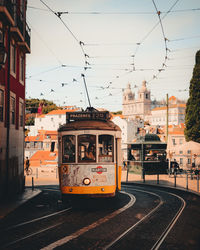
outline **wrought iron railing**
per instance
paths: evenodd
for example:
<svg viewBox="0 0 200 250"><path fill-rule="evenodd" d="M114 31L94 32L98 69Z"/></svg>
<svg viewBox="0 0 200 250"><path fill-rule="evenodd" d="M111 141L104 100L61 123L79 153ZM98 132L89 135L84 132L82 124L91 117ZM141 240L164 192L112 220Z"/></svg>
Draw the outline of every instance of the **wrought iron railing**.
<svg viewBox="0 0 200 250"><path fill-rule="evenodd" d="M5 6L12 17L14 18L14 5L11 0L0 0L0 6Z"/></svg>

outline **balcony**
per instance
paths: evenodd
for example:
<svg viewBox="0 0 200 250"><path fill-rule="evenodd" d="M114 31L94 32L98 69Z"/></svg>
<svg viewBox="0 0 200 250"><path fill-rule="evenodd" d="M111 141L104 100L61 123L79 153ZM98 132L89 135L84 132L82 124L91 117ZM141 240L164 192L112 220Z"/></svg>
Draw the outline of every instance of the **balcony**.
<svg viewBox="0 0 200 250"><path fill-rule="evenodd" d="M11 0L0 0L0 20L3 20L5 22L11 24L9 25L14 25L14 6Z"/></svg>
<svg viewBox="0 0 200 250"><path fill-rule="evenodd" d="M18 44L25 53L30 53L30 29L26 23L25 29L25 33L24 38L22 42L18 42Z"/></svg>
<svg viewBox="0 0 200 250"><path fill-rule="evenodd" d="M22 14L20 12L20 15L16 15L16 12L15 15L15 23L13 27L11 27L11 31L12 35L14 38L18 43L18 44L25 53L30 53L30 29L24 20L24 18Z"/></svg>

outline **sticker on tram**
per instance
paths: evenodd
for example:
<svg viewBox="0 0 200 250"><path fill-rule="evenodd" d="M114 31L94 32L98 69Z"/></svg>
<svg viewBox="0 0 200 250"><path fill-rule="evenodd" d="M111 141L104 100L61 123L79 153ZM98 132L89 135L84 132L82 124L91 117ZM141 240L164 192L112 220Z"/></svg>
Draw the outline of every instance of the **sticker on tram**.
<svg viewBox="0 0 200 250"><path fill-rule="evenodd" d="M97 172L95 173L102 174L103 172L107 172L107 168L103 168L102 166L97 166L99 167L93 168L90 170L93 172Z"/></svg>

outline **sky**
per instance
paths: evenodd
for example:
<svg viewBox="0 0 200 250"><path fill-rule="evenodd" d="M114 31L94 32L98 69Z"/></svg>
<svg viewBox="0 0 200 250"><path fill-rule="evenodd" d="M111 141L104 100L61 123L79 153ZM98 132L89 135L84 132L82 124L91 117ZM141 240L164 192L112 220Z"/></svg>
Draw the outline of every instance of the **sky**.
<svg viewBox="0 0 200 250"><path fill-rule="evenodd" d="M187 100L189 93L189 87L195 63L195 54L200 48L200 0L194 0L76 0L28 0L27 13L27 23L31 30L31 53L27 54L26 67L26 97L51 100L58 105L75 105L84 109L90 105L96 108L102 108L112 111L122 110L122 101L123 91L129 82L136 97L144 79L147 83L147 87L151 92L151 99L162 100L173 95L181 100Z"/></svg>

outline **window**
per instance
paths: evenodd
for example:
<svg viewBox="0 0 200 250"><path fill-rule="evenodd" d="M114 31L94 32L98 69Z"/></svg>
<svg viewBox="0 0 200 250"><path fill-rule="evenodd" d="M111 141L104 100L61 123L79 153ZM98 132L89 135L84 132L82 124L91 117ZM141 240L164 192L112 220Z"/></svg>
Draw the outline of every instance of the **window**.
<svg viewBox="0 0 200 250"><path fill-rule="evenodd" d="M20 73L19 71L20 76L18 77L20 77L20 81L23 82L24 82L25 74L25 62L24 55L21 55L20 58Z"/></svg>
<svg viewBox="0 0 200 250"><path fill-rule="evenodd" d="M146 99L148 99L148 94L146 94Z"/></svg>
<svg viewBox="0 0 200 250"><path fill-rule="evenodd" d="M81 162L96 162L96 136L94 135L85 134L83 135L79 135L78 138L78 161Z"/></svg>
<svg viewBox="0 0 200 250"><path fill-rule="evenodd" d="M2 45L4 41L3 37L4 39L3 33L2 29L1 31L0 29L0 42Z"/></svg>
<svg viewBox="0 0 200 250"><path fill-rule="evenodd" d="M191 159L189 157L187 160L188 165L189 164L191 164Z"/></svg>
<svg viewBox="0 0 200 250"><path fill-rule="evenodd" d="M175 139L172 139L173 146L174 145L176 145Z"/></svg>
<svg viewBox="0 0 200 250"><path fill-rule="evenodd" d="M187 154L191 154L191 150L189 150L188 149Z"/></svg>
<svg viewBox="0 0 200 250"><path fill-rule="evenodd" d="M180 165L183 165L183 158L180 158Z"/></svg>
<svg viewBox="0 0 200 250"><path fill-rule="evenodd" d="M110 135L100 135L99 138L99 162L113 162L114 160L114 152L113 154L114 150L113 148L114 142L114 137Z"/></svg>
<svg viewBox="0 0 200 250"><path fill-rule="evenodd" d="M10 116L11 124L15 124L15 98L13 97L11 97L10 110L11 118Z"/></svg>
<svg viewBox="0 0 200 250"><path fill-rule="evenodd" d="M0 90L0 122L3 122L4 118L4 92L1 88Z"/></svg>
<svg viewBox="0 0 200 250"><path fill-rule="evenodd" d="M62 147L63 153L62 162L64 163L71 162L75 162L75 136L73 135L65 135L67 136L63 136L62 139L63 143Z"/></svg>
<svg viewBox="0 0 200 250"><path fill-rule="evenodd" d="M22 127L23 127L24 119L24 104L21 102L19 102L19 126Z"/></svg>
<svg viewBox="0 0 200 250"><path fill-rule="evenodd" d="M183 151L179 151L179 154L183 154Z"/></svg>
<svg viewBox="0 0 200 250"><path fill-rule="evenodd" d="M51 122L52 121L55 119L51 118Z"/></svg>
<svg viewBox="0 0 200 250"><path fill-rule="evenodd" d="M16 47L15 46L11 44L11 63L10 68L11 66L11 73L12 71L15 75L16 73Z"/></svg>

